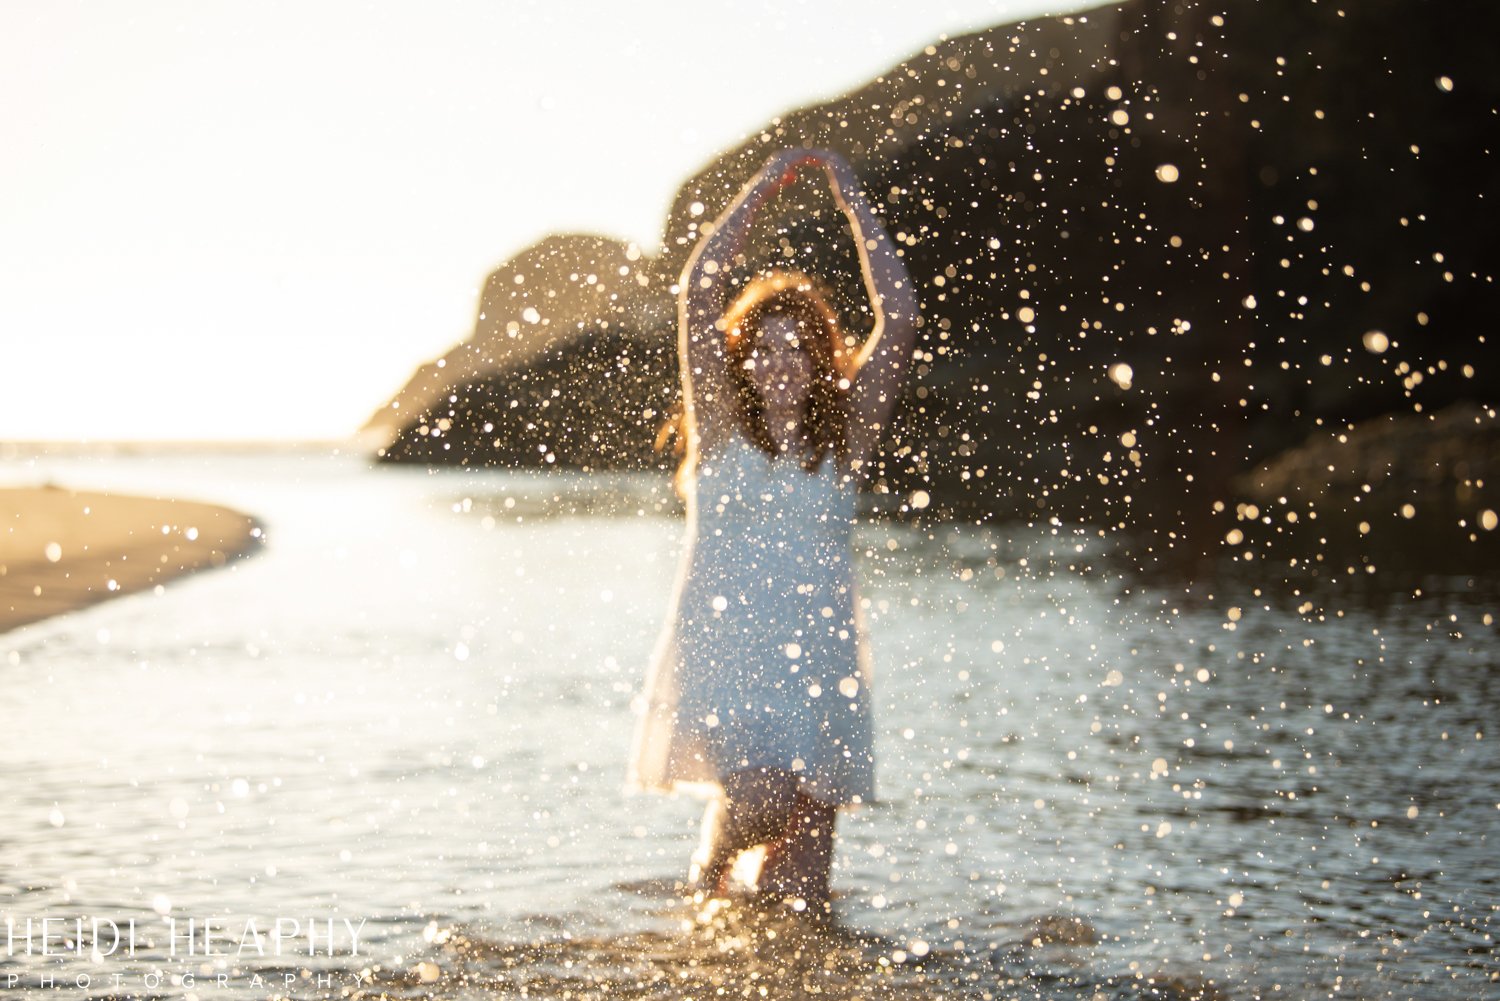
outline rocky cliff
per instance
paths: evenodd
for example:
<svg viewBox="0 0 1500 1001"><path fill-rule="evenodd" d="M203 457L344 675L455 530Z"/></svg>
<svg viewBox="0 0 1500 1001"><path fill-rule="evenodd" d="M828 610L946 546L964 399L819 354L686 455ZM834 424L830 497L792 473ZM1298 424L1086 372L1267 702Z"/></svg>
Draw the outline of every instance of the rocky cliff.
<svg viewBox="0 0 1500 1001"><path fill-rule="evenodd" d="M923 296L922 351L875 489L928 492L938 507L979 517L1064 518L1145 529L1151 552L1216 544L1245 472L1311 435L1389 413L1422 414L1461 400L1494 403L1500 381L1489 339L1500 302L1495 283L1500 82L1487 68L1500 7L1396 0L1343 5L1307 0L1227 0L1213 5L1146 0L1005 26L935 43L852 94L780 117L684 183L666 222L658 260L596 238L565 238L531 248L490 277L474 336L420 375L378 419L389 432L388 459L639 467L675 386L671 287L705 220L713 219L772 149L795 144L836 148L849 157L900 243ZM783 261L838 277L847 321L860 325L859 292L837 217L808 190L794 189L767 213L752 268Z"/></svg>

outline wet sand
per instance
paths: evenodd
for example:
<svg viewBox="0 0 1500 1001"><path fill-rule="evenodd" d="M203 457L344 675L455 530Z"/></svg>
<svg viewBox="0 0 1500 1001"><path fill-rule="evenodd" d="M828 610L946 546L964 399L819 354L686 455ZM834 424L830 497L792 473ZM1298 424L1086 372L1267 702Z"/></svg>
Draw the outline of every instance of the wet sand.
<svg viewBox="0 0 1500 1001"><path fill-rule="evenodd" d="M203 503L105 493L77 492L50 485L41 487L0 489L0 632L112 598L155 587L184 574L200 569L223 566L234 558L251 553L260 543L260 531L251 517L226 508Z"/></svg>

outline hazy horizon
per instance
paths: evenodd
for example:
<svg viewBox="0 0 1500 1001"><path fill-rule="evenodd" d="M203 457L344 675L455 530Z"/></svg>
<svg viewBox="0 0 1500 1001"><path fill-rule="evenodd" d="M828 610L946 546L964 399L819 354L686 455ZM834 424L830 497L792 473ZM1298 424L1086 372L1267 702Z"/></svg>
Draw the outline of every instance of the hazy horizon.
<svg viewBox="0 0 1500 1001"><path fill-rule="evenodd" d="M429 11L365 10L349 4L236 8L193 5L0 7L0 86L21 98L0 108L0 136L12 154L0 162L0 326L7 344L0 379L0 438L16 441L339 441L348 439L416 367L468 334L486 273L548 232L587 231L655 247L671 197L683 179L776 114L845 92L939 38L1018 18L1041 7L1021 0L953 0L922 9L892 2L848 12L786 3L751 20L665 3L578 12L459 3Z"/></svg>

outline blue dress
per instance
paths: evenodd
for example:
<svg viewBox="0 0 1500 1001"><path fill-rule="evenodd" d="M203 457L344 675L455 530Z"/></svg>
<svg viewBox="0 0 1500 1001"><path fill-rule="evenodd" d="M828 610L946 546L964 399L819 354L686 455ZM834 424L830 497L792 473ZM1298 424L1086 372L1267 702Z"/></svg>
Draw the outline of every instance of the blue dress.
<svg viewBox="0 0 1500 1001"><path fill-rule="evenodd" d="M873 801L873 749L870 704L871 673L862 638L852 562L856 485L831 454L810 474L795 456L772 459L736 432L718 453L701 457L687 502L687 542L666 625L652 657L630 769L631 784L638 788L717 794L719 776L742 769L777 768L796 774L805 793L831 806Z"/></svg>

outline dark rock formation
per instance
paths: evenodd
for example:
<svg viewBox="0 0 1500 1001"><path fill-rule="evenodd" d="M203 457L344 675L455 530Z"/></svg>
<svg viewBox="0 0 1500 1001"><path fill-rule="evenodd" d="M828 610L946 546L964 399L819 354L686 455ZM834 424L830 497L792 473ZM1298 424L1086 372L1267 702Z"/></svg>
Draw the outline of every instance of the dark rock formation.
<svg viewBox="0 0 1500 1001"><path fill-rule="evenodd" d="M590 470L639 469L665 465L667 459L654 452L654 438L676 396L676 355L662 337L643 338L628 328L610 328L499 371L475 368L453 382L442 384L437 400L423 409L419 425L405 430L383 450L385 459L460 466L521 468L553 465Z"/></svg>
<svg viewBox="0 0 1500 1001"><path fill-rule="evenodd" d="M918 365L876 489L928 491L938 508L981 517L1058 517L1146 529L1148 551L1212 548L1226 533L1213 508L1233 509L1235 476L1329 424L1432 410L1458 400L1495 401L1500 380L1488 339L1500 302L1495 285L1500 80L1489 69L1500 7L1396 0L1351 4L1305 0L1229 0L1213 5L1144 1L1002 27L934 44L855 93L782 117L684 184L667 221L660 261L631 261L637 281L620 303L583 294L560 275L615 272L595 265L604 245L537 247L517 260L549 264L557 295L571 305L532 346L537 325L518 327L527 353L495 353L493 328L454 350L482 360L412 407L389 456L474 462L546 462L546 443L570 441L552 461L639 466L675 380L670 286L698 234L773 149L801 143L845 152L886 217L921 288L925 326ZM843 276L841 300L850 324L861 324L858 288L837 216L800 186L773 204L748 271L776 260ZM625 392L610 353L616 342L633 353ZM564 343L560 335L602 329L614 340ZM417 431L449 421L447 451ZM491 316L491 298L514 263L492 277L482 316ZM493 421L495 402L522 414L509 423ZM600 426L564 427L587 410ZM596 433L610 448L589 451Z"/></svg>
<svg viewBox="0 0 1500 1001"><path fill-rule="evenodd" d="M638 464L651 448L635 445L646 409L662 410L670 401L676 361L667 336L676 313L671 298L660 286L653 260L631 245L593 235L557 235L529 247L487 277L473 334L439 359L422 366L395 398L370 418L363 431L382 441L381 455L390 459L478 465L525 465L545 461L608 468ZM607 454L588 455L596 430L610 436ZM540 446L577 440L581 444L560 454ZM653 387L621 393L621 383ZM650 402L665 391L668 400Z"/></svg>
<svg viewBox="0 0 1500 1001"><path fill-rule="evenodd" d="M1423 574L1489 572L1500 563L1500 419L1494 409L1460 403L1432 414L1388 414L1357 424L1327 428L1237 479L1231 527L1226 531L1228 548L1239 560L1273 560L1289 568L1292 576L1336 577L1365 572L1371 564Z"/></svg>

